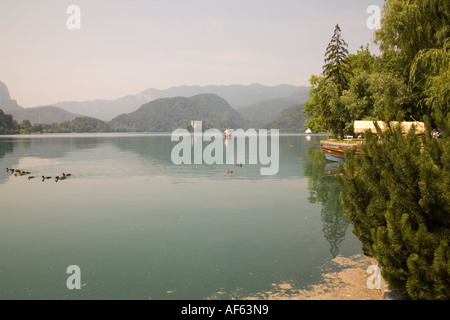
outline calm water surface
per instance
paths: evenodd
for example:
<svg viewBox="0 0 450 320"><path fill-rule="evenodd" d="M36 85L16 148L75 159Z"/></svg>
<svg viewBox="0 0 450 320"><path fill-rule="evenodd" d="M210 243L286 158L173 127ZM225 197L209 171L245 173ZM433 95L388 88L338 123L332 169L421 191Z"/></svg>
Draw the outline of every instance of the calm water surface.
<svg viewBox="0 0 450 320"><path fill-rule="evenodd" d="M275 284L288 283L296 290L318 282L325 268L334 268L330 261L337 255L350 256L361 252L360 243L351 232L351 226L343 216L339 198L340 187L334 176L324 176L333 166L324 161L319 147L322 136L280 136L280 164L278 175L260 176L260 165L244 165L240 168L228 165L173 165L170 152L177 142L172 142L169 135L135 134L66 134L68 135L0 136L0 299L239 299L271 291ZM82 290L68 290L66 268L77 264L81 269ZM5 168L15 168L32 172L37 178L13 177ZM38 177L59 175L64 172L73 174L68 180L56 182L52 179L42 182ZM233 174L226 174L227 169L235 170Z"/></svg>

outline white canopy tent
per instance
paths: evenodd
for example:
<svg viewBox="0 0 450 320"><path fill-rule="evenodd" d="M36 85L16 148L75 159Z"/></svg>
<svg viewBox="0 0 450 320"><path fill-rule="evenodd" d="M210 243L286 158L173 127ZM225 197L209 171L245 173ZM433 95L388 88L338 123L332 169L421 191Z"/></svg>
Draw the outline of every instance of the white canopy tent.
<svg viewBox="0 0 450 320"><path fill-rule="evenodd" d="M423 122L401 122L393 121L389 123L394 126L399 124L401 124L403 133L406 134L410 131L412 126L415 124L416 134L425 134L425 126ZM372 133L377 133L374 123L374 121L354 121L354 133L363 133L367 130L371 130ZM386 123L382 121L376 121L383 132L386 127Z"/></svg>

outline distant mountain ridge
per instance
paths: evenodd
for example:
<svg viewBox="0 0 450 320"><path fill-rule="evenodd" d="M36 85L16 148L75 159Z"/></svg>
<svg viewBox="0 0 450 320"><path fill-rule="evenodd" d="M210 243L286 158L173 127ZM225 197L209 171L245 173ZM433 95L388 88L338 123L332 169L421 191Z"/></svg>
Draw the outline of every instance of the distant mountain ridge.
<svg viewBox="0 0 450 320"><path fill-rule="evenodd" d="M204 86L183 86L173 87L162 90L150 88L135 95L129 95L113 100L103 100L60 102L51 104L60 107L69 112L97 118L105 121L109 121L121 114L135 111L144 104L157 99L177 97L191 97L200 94L215 94L226 100L232 108L239 109L262 101L274 99L284 99L290 97L306 97L310 87L288 85L268 86L257 84L253 84L248 86L240 85L228 85L220 86L216 85Z"/></svg>
<svg viewBox="0 0 450 320"><path fill-rule="evenodd" d="M112 100L98 99L90 101L74 101L60 102L53 104L71 113L79 113L89 117L93 117L105 121L109 121L120 114L134 112L141 106L152 100L145 95L140 94L136 95L129 95L116 99Z"/></svg>
<svg viewBox="0 0 450 320"><path fill-rule="evenodd" d="M210 128L214 125L218 128L262 128L274 123L283 111L308 101L309 88L289 85L280 85L272 87L256 84L247 86L241 85L217 86L187 86L173 87L164 90L148 89L136 95L129 95L113 100L98 100L79 102L62 102L57 106L43 106L31 108L24 108L17 104L16 100L11 99L7 86L0 80L0 108L7 114L11 114L18 123L28 119L32 124L47 124L69 122L79 117L88 117L98 119L105 122L102 128L107 128L106 123L111 125L111 130L169 132L180 126L185 127L193 120L207 120L206 126ZM303 121L304 115L292 113L291 116L299 120L299 127ZM284 118L281 122L285 123L289 119ZM294 123L290 123L289 127L293 128ZM152 108L148 109L150 104Z"/></svg>
<svg viewBox="0 0 450 320"><path fill-rule="evenodd" d="M140 93L140 95L146 95L155 98L163 98L181 96L188 97L204 93L210 93L218 95L227 101L235 110L261 101L273 99L282 99L291 96L300 92L308 92L310 87L299 87L285 84L274 86L267 86L259 84L253 84L248 86L240 85L227 85L221 86L217 85L201 86L186 86L172 87L164 90L148 89Z"/></svg>
<svg viewBox="0 0 450 320"><path fill-rule="evenodd" d="M251 126L257 127L261 127L276 119L283 111L296 105L304 103L308 101L308 91L300 91L285 98L281 98L261 101L243 108L237 109L249 122Z"/></svg>
<svg viewBox="0 0 450 320"><path fill-rule="evenodd" d="M61 108L53 106L48 106L32 108L24 108L17 104L17 100L11 99L7 85L0 81L0 109L6 114L11 114L16 121L21 122L24 120L29 120L31 124L55 123L74 120L76 118L81 115L71 113Z"/></svg>

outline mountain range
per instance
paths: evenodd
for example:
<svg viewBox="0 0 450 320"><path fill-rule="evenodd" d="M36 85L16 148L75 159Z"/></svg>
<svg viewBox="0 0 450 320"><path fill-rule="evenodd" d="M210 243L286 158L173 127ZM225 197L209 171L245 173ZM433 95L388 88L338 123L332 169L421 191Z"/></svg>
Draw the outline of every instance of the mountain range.
<svg viewBox="0 0 450 320"><path fill-rule="evenodd" d="M54 123L66 121L71 121L80 116L80 114L75 114L55 106L46 106L31 108L24 108L19 105L15 99L11 99L8 88L4 83L0 81L0 109L4 111L4 113L12 115L14 119L20 123L24 120L29 120L31 124L50 123Z"/></svg>
<svg viewBox="0 0 450 320"><path fill-rule="evenodd" d="M281 99L287 98L292 100L296 100L295 103L306 101L309 87L298 87L290 85L280 85L271 87L258 84L253 84L248 86L240 85L217 86L213 85L207 86L185 86L173 87L162 90L151 88L135 95L129 95L113 100L101 100L62 102L57 102L52 104L72 113L78 113L105 121L109 121L123 113L129 113L134 111L144 104L157 99L179 97L191 97L200 94L208 93L218 95L227 101L233 109L238 109L258 103L266 100Z"/></svg>
<svg viewBox="0 0 450 320"><path fill-rule="evenodd" d="M69 122L79 117L89 117L99 119L110 124L115 130L124 131L155 131L159 132L169 130L174 124L184 127L192 120L201 120L200 115L209 121L209 128L214 124L217 128L254 127L261 127L270 123L277 119L285 109L307 102L309 88L289 85L267 86L256 84L247 86L241 85L217 86L187 86L173 87L165 90L149 89L135 95L129 95L113 100L102 100L61 102L50 105L31 108L24 108L18 105L16 100L11 99L7 86L0 80L0 107L4 112L13 116L19 123L24 120L28 120L33 124L47 124L65 122Z"/></svg>

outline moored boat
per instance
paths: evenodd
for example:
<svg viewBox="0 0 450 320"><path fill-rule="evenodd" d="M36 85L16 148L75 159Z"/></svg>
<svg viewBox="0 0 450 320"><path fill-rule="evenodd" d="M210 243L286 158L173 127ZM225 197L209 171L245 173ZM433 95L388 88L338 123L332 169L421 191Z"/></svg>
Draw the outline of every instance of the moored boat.
<svg viewBox="0 0 450 320"><path fill-rule="evenodd" d="M362 154L362 153L359 149L357 144L353 143L346 143L325 140L321 142L321 147L324 154L327 159L328 160L333 161L344 162L345 160L345 151L350 149L354 149L357 155L358 154Z"/></svg>

